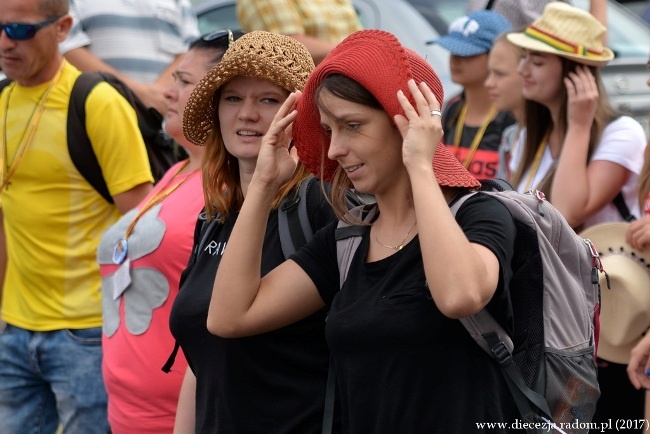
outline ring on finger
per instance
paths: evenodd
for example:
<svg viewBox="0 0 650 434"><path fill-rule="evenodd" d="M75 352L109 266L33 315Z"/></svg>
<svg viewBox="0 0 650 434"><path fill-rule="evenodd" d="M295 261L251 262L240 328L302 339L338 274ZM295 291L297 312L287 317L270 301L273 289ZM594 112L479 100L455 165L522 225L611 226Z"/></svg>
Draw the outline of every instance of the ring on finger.
<svg viewBox="0 0 650 434"><path fill-rule="evenodd" d="M442 112L441 111L436 109L432 109L430 112L432 116L440 116L440 117L442 116Z"/></svg>

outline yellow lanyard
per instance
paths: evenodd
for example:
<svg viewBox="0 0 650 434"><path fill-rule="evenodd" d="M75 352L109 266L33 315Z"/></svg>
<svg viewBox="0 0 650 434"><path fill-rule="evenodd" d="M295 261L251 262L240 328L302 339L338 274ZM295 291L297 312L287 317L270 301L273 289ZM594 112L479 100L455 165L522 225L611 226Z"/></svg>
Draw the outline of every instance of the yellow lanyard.
<svg viewBox="0 0 650 434"><path fill-rule="evenodd" d="M465 158L464 167L468 168L476 151L480 144L487 128L497 114L497 110L493 107L491 107L487 117L475 135L471 143L467 157ZM454 138L454 154L457 155L457 151L460 145L464 124L468 109L467 104L463 104L457 121Z"/></svg>
<svg viewBox="0 0 650 434"><path fill-rule="evenodd" d="M526 186L524 191L528 191L532 188L532 183L540 166L544 151L546 149L548 141L550 135L550 131L547 131L539 144L532 164L528 178L526 182Z"/></svg>
<svg viewBox="0 0 650 434"><path fill-rule="evenodd" d="M24 155L26 150L32 141L44 110L49 94L60 78L64 62L62 62L55 76L50 83L42 96L29 121L20 143L14 154L13 159L9 162L7 159L8 148L7 135L7 118L11 93L16 83L11 84L6 98L5 105L3 137L3 142L0 148L0 177L1 181L0 188L0 194L8 184Z"/></svg>
<svg viewBox="0 0 650 434"><path fill-rule="evenodd" d="M125 240L129 238L140 218L148 211L163 200L172 193L189 179L196 173L198 172L198 169L194 171L178 183L171 185L174 180L185 168L190 163L188 158L163 187L150 197L146 203L141 207L127 229L124 238Z"/></svg>

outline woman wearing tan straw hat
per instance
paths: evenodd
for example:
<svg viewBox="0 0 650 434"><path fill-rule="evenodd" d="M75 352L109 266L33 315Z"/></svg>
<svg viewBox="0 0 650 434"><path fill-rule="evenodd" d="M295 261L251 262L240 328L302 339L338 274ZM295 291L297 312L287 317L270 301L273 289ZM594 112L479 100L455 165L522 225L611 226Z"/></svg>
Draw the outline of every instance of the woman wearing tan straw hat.
<svg viewBox="0 0 650 434"><path fill-rule="evenodd" d="M619 193L633 214L639 215L635 187L641 168L643 151L646 142L643 128L631 117L618 115L609 105L600 77L600 68L608 63L615 55L603 43L606 29L590 14L576 7L560 2L551 2L546 6L544 14L522 32L509 34L507 39L524 50L518 69L523 78L523 93L526 100L526 133L517 146L511 160L512 183L520 191L535 189L542 190L573 227L588 227L597 223L621 220L621 216L613 201Z"/></svg>
<svg viewBox="0 0 650 434"><path fill-rule="evenodd" d="M206 148L202 164L205 205L204 218L199 218L195 232L194 253L181 279L181 288L172 308L169 325L189 364L179 404L176 432L227 433L311 433L319 431L321 425L329 354L324 335L325 313L318 310L299 323L248 339L224 339L210 334L205 327L216 269L221 266L222 255L240 242L249 245L249 240L232 241L230 234L245 197L252 193L251 178L257 162L262 136L268 129L274 116L290 93L301 89L314 66L311 56L303 45L291 37L257 31L246 34L233 43L219 64L208 71L192 92L184 113L184 132L190 141ZM284 260L278 229L278 206L284 197L296 191L309 175L304 167L298 166L269 198L272 205L264 214L264 246L258 246L261 260L250 272L265 275ZM311 188L305 197L313 232L333 220L334 215L318 188Z"/></svg>
<svg viewBox="0 0 650 434"><path fill-rule="evenodd" d="M523 94L526 99L525 134L516 147L511 160L512 183L521 191L536 189L544 191L551 202L563 215L572 227L586 229L600 223L623 221L623 208L614 204L618 197L633 215L639 214L636 186L640 174L646 140L643 128L633 118L616 113L609 104L600 77L600 68L606 65L615 55L604 45L605 27L590 14L576 7L560 2L551 2L546 6L543 14L522 32L509 34L507 39L524 50L518 69L523 78ZM606 423L610 420L643 417L643 395L633 389L627 378L624 364L599 359L598 377L601 389L601 394L593 421L597 423Z"/></svg>
<svg viewBox="0 0 650 434"><path fill-rule="evenodd" d="M511 324L509 284L516 226L507 210L495 199L480 193L465 201L454 219L448 205L457 195L480 185L442 144L440 105L444 93L437 75L423 58L402 46L392 34L378 30L357 31L340 43L311 75L302 93L293 93L280 110L263 141L255 174L215 281L207 328L223 337L249 336L290 324L329 305L326 333L332 356L342 413L343 431L353 434L384 433L467 433L488 432L481 422L513 422L519 413L496 362L474 342L458 320L488 306L503 325ZM362 227L361 241L341 289L337 259L336 222L322 229L303 249L265 276L250 271L258 269L266 222L262 216L273 206L270 198L294 171L298 158L317 176L332 183L331 200L339 218L355 221L347 212L342 196L348 187L376 195L376 204L365 207L371 217ZM298 153L289 150L292 136Z"/></svg>

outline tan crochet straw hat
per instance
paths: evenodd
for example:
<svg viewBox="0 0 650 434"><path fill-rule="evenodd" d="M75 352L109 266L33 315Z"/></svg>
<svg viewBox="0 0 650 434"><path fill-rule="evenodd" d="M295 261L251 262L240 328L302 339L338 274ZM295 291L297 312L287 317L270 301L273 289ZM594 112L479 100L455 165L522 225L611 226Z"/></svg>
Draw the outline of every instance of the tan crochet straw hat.
<svg viewBox="0 0 650 434"><path fill-rule="evenodd" d="M341 74L357 82L373 95L392 119L395 115L404 113L397 97L398 90L402 90L409 95L407 80L414 78L416 82L426 82L440 102L444 100L442 84L434 70L421 56L402 46L396 37L390 33L379 30L362 30L353 33L345 39L322 61L309 78L297 107L298 115L293 126L293 136L299 158L312 174L327 181L331 181L334 173L339 166L337 162L327 158L327 151L331 145L320 124L320 116L315 97L317 90L324 78L331 74ZM436 178L439 184L443 186L477 188L480 184L447 149L443 144L439 141L432 163Z"/></svg>
<svg viewBox="0 0 650 434"><path fill-rule="evenodd" d="M629 223L620 222L598 224L587 229L580 233L581 237L590 239L598 249L604 269L610 277L611 289L608 289L603 274L600 280L601 287L600 338L598 345L598 357L613 363L628 364L630 356L630 351L650 328L650 252L646 251L642 252L632 248L625 240L626 233L629 228Z"/></svg>
<svg viewBox="0 0 650 434"><path fill-rule="evenodd" d="M614 56L613 51L603 45L606 29L597 19L588 12L563 2L552 2L547 4L542 15L521 33L511 33L507 35L507 39L514 44L528 50L554 54L586 65L600 67L606 65Z"/></svg>
<svg viewBox="0 0 650 434"><path fill-rule="evenodd" d="M225 53L220 63L210 69L197 85L190 96L183 115L183 129L185 137L193 144L202 146L214 126L217 110L214 98L216 91L225 83L235 77L244 76L265 79L292 92L302 89L309 75L315 67L312 57L305 46L292 37L261 31L254 31L244 35L235 41Z"/></svg>

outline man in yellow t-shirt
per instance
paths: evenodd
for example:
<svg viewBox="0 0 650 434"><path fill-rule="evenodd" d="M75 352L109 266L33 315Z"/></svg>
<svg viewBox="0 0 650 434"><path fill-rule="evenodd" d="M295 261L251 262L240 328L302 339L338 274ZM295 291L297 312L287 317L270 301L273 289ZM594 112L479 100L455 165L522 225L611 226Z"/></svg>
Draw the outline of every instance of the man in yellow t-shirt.
<svg viewBox="0 0 650 434"><path fill-rule="evenodd" d="M2 318L8 325L0 337L0 433L21 434L28 425L41 432L54 432L60 422L65 432L106 433L109 429L106 416L106 396L101 373L101 281L95 254L101 235L119 216L139 203L151 189L153 180L134 110L118 92L107 83L100 83L90 93L86 101L86 129L115 205L106 202L75 168L68 151L66 129L70 91L80 72L62 59L57 45L66 37L72 23L67 0L4 0L0 14L0 67L13 82L0 93L0 222L0 276L2 280Z"/></svg>
<svg viewBox="0 0 650 434"><path fill-rule="evenodd" d="M239 23L244 31L262 30L292 36L306 46L317 64L342 40L354 31L361 30L362 26L359 20L351 0L237 0L236 9Z"/></svg>

